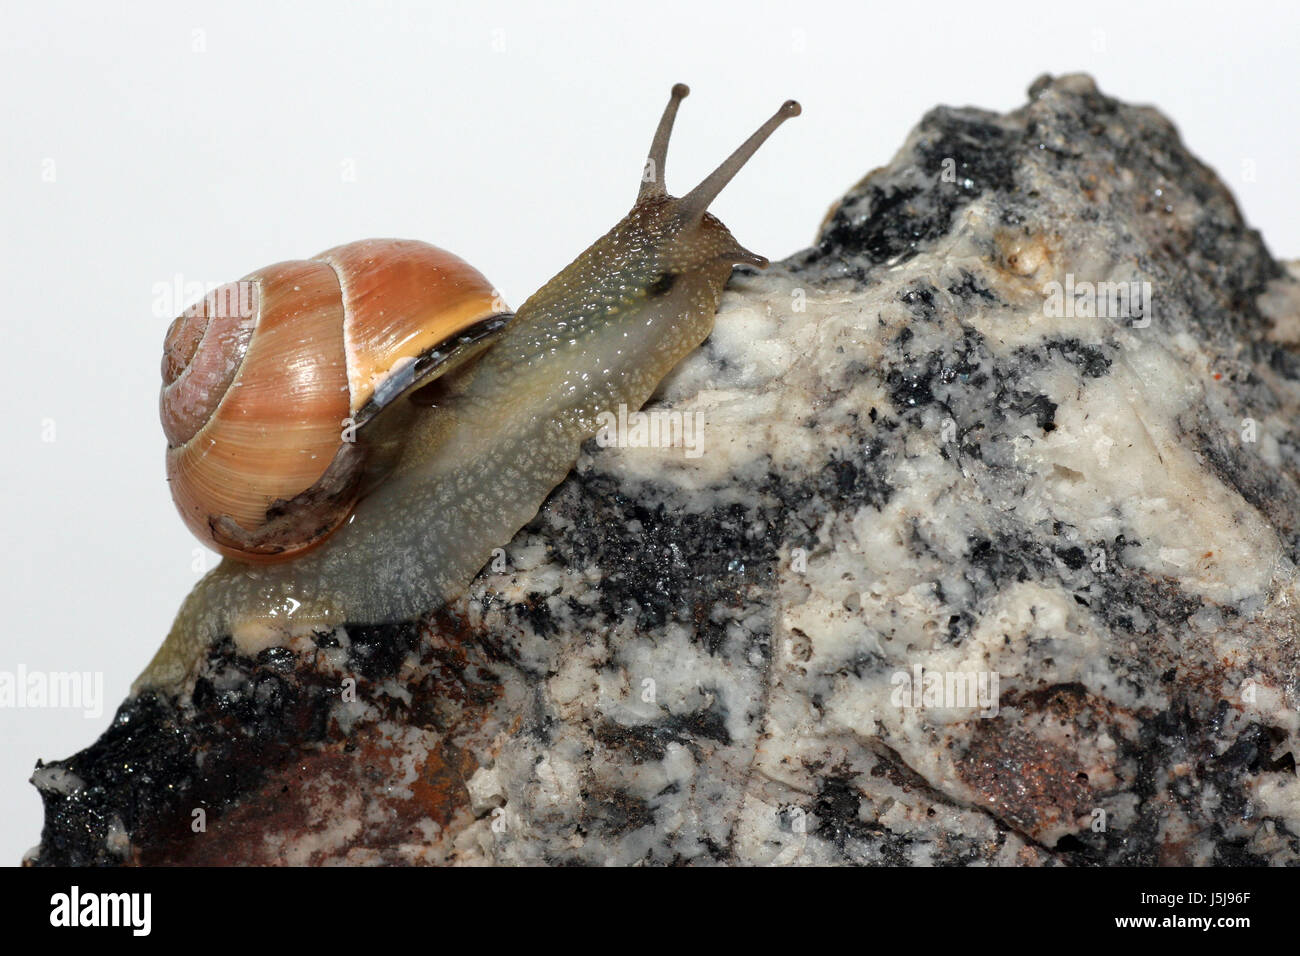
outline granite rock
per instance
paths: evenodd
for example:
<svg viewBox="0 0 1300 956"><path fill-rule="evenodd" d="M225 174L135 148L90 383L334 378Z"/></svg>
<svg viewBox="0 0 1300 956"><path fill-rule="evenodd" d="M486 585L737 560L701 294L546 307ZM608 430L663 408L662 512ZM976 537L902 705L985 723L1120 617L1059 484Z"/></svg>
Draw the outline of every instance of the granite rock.
<svg viewBox="0 0 1300 956"><path fill-rule="evenodd" d="M736 273L710 339L669 378L652 405L698 424L694 448L587 445L576 469L462 600L407 625L345 628L249 659L228 640L212 648L196 681L175 698L152 692L127 700L99 742L35 772L48 817L33 863L223 863L1300 864L1300 784L1297 780L1297 565L1300 538L1300 271L1275 261L1213 172L1192 156L1159 112L1114 101L1079 75L1037 80L1025 106L1005 116L970 108L931 110L888 165L871 173L832 208L813 246L763 273Z"/></svg>

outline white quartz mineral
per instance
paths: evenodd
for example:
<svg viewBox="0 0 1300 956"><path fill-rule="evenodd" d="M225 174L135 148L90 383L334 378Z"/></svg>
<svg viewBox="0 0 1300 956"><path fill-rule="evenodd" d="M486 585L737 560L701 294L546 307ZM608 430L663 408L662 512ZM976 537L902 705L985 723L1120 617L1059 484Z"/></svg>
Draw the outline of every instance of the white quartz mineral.
<svg viewBox="0 0 1300 956"><path fill-rule="evenodd" d="M679 414L676 442L651 441L635 415L588 445L574 472L460 602L407 627L341 629L304 647L242 658L229 641L212 649L201 679L180 698L132 698L99 743L38 773L48 818L37 862L250 862L1242 864L1300 862L1296 646L1300 525L1300 284L1243 222L1230 194L1159 113L1106 98L1086 76L1039 79L1026 106L1004 117L975 109L933 109L890 163L859 183L834 207L813 247L764 272L736 275L709 340L675 372L647 411ZM208 833L198 839L186 827L192 806L208 806Z"/></svg>

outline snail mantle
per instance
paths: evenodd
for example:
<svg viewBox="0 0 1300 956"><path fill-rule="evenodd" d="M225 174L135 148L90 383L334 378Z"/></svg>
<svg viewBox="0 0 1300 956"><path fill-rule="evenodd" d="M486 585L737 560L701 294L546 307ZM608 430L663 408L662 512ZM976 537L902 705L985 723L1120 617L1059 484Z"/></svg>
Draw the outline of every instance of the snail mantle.
<svg viewBox="0 0 1300 956"><path fill-rule="evenodd" d="M213 644L179 691L143 690L123 703L111 728L85 751L36 769L47 822L29 864L615 863L952 864L1300 864L1300 784L1297 780L1297 572L1300 532L1300 270L1275 261L1213 172L1188 153L1170 122L1153 109L1118 103L1079 75L1037 80L1026 105L1008 115L940 107L926 115L895 158L841 198L811 247L766 271L734 274L711 337L676 369L647 411L667 413L656 441L632 441L636 418L587 443L576 468L460 600L410 623L337 629L250 654L228 639Z"/></svg>

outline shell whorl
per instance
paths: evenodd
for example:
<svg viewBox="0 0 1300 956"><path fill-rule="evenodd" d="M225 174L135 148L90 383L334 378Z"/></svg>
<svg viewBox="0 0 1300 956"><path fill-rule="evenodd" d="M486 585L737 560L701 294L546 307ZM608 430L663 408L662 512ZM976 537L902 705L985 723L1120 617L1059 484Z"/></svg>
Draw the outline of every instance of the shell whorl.
<svg viewBox="0 0 1300 956"><path fill-rule="evenodd" d="M168 442L167 471L174 500L186 523L205 543L227 554L251 560L280 560L319 542L347 517L360 483L340 462L352 470L364 464L364 455L340 455L351 416L368 401L386 377L475 323L502 310L490 283L462 259L428 244L401 240L368 240L333 248L313 259L276 264L216 291L172 323L165 340L162 367L161 417ZM242 536L270 526L296 498L300 509L291 528L260 545L249 545Z"/></svg>
<svg viewBox="0 0 1300 956"><path fill-rule="evenodd" d="M189 441L212 415L234 378L247 350L253 327L252 315L232 314L225 304L238 299L239 283L233 283L216 290L173 322L165 338L162 367L163 389L160 404L162 423L169 445L179 445Z"/></svg>

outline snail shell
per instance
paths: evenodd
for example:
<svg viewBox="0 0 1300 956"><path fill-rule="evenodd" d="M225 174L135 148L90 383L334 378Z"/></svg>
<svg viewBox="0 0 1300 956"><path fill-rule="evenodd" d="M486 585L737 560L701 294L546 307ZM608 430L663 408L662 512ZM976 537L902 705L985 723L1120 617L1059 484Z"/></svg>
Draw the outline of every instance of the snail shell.
<svg viewBox="0 0 1300 956"><path fill-rule="evenodd" d="M202 541L229 556L248 561L282 561L319 544L345 520L359 498L380 479L401 446L400 399L474 358L504 327L508 316L489 280L455 255L424 242L381 239L340 245L309 260L278 263L216 290L173 322L164 342L160 411L167 442L167 474L175 503L187 525Z"/></svg>

